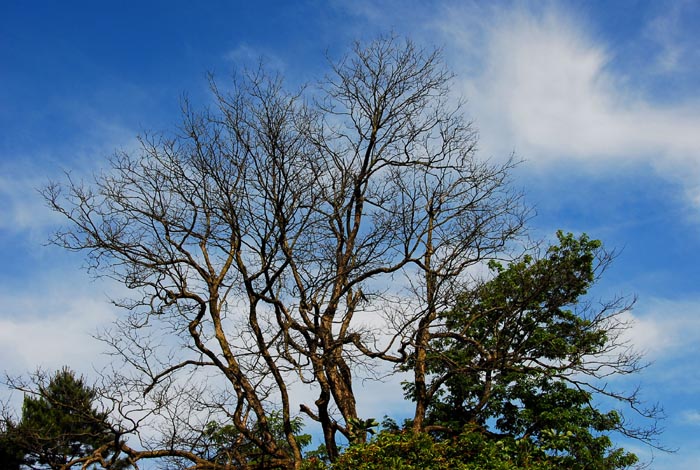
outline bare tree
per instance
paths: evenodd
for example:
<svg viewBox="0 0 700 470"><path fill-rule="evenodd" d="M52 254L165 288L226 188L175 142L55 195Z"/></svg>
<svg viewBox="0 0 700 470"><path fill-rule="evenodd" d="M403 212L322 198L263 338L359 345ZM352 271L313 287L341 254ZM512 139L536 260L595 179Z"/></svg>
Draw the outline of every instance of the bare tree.
<svg viewBox="0 0 700 470"><path fill-rule="evenodd" d="M43 193L51 206L70 221L52 240L60 246L87 253L91 268L124 283L135 295L118 303L129 311L105 339L135 374L121 379L122 395L114 399L126 431L137 433L148 416L160 423L159 438L139 450L122 444L132 461L166 456L189 462L192 468L225 468L207 457L206 430L213 422L231 427L230 463L242 468L299 468L302 457L290 388L296 380L312 386L318 395L313 404L301 404L301 411L320 424L331 460L338 456L337 433L359 442L366 436L353 426L359 420L353 380L356 364L382 360L401 365L413 357L417 397L425 390L425 357L430 327L472 265L499 254L521 228L524 213L518 194L512 193L507 180L512 163L493 164L476 159L476 136L449 90L451 76L442 65L439 52L425 52L409 42L388 38L355 47L311 93L286 91L281 79L261 70L237 75L227 92L211 82L217 108L198 112L184 102L182 125L173 136L142 136L139 154L117 153L110 161L110 168L89 183L74 181L49 185ZM363 317L386 313L386 334L380 337L362 328ZM414 423L420 431L427 401L418 399ZM388 288L399 275L412 280L406 290ZM208 385L189 392L189 387L206 378Z"/></svg>

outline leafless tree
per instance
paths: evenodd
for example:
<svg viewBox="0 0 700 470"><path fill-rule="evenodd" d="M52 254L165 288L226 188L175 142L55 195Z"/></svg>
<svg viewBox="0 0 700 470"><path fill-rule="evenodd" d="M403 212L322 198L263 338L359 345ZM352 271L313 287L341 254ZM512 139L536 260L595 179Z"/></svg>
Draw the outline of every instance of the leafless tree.
<svg viewBox="0 0 700 470"><path fill-rule="evenodd" d="M227 464L213 462L202 449L207 424L226 423L238 440L230 453L237 468L298 468L302 458L289 386L298 381L314 388L316 401L301 404L301 412L320 424L330 459L338 456L337 433L351 440L364 440L365 433L352 428L359 418L353 380L356 364L383 360L401 366L411 354L418 397L414 423L419 430L425 415L425 355L431 325L471 266L500 253L522 227L524 213L518 194L512 192L507 178L513 163L493 164L476 158L476 135L450 91L451 74L444 68L438 51L423 51L410 42L387 37L364 46L357 44L349 55L335 64L318 87L288 92L280 79L261 70L236 75L226 91L211 80L216 108L197 112L185 100L180 130L172 136L143 136L140 153L116 153L107 170L88 183L71 180L49 185L43 192L50 205L70 222L52 238L57 245L88 254L91 269L124 283L135 295L117 303L129 311L105 339L134 375L122 378L114 403L126 431L136 434L148 416L160 423L159 438L142 451L122 444L133 463L145 458L170 457L189 462L190 468L225 468ZM383 336L361 328L365 318L383 314L387 321ZM402 275L411 280L405 289L391 287Z"/></svg>

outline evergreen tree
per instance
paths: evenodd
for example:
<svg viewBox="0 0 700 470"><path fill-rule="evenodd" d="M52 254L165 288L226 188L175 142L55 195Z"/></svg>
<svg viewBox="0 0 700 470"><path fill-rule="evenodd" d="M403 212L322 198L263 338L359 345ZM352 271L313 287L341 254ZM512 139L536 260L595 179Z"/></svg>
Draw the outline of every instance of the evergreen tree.
<svg viewBox="0 0 700 470"><path fill-rule="evenodd" d="M22 411L22 419L19 425L22 445L26 451L24 463L32 468L43 468L60 469L73 460L87 455L112 440L106 420L106 414L95 410L96 391L84 383L83 377L76 377L75 373L67 368L63 368L50 378L48 384L40 383L37 396L25 395Z"/></svg>
<svg viewBox="0 0 700 470"><path fill-rule="evenodd" d="M19 442L17 425L9 417L3 417L0 423L0 470L19 470L24 456L24 452L21 447Z"/></svg>

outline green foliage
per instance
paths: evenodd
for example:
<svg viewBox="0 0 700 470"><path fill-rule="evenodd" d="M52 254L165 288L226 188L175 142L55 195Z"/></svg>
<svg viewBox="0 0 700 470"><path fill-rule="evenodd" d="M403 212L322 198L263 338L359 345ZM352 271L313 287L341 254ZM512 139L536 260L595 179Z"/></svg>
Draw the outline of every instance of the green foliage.
<svg viewBox="0 0 700 470"><path fill-rule="evenodd" d="M333 470L378 470L383 469L414 470L521 470L609 470L627 468L638 462L636 456L614 446L608 434L625 428L618 411L602 411L593 404L596 388L581 381L582 376L596 381L598 362L590 360L604 354L608 357L614 344L614 321L619 305L613 302L592 313L582 300L596 279L599 270L609 260L598 241L558 232L559 244L549 247L541 257L527 256L508 265L492 262L493 278L461 296L453 309L442 315L442 328L434 332L428 359L433 394L425 433L412 432L410 421L402 429L391 419L385 420L383 430L366 443L351 446L329 467ZM623 356L618 359L606 359L605 366L614 372L635 371L635 361ZM406 384L407 395L413 395L412 384ZM625 401L625 396L609 394L611 398ZM359 424L375 425L373 420Z"/></svg>
<svg viewBox="0 0 700 470"><path fill-rule="evenodd" d="M352 418L348 420L350 439L351 442L359 441L363 441L367 434L374 435L375 431L371 429L379 425L379 424L375 419L371 418L365 420L358 418L354 419Z"/></svg>
<svg viewBox="0 0 700 470"><path fill-rule="evenodd" d="M97 448L112 441L113 437L106 422L106 414L95 410L96 391L84 383L83 379L76 377L75 373L67 368L64 368L51 377L48 384L40 384L37 396L25 395L22 411L22 417L19 427L21 446L25 451L25 464L32 466L47 466L53 469L60 468L73 459L87 455Z"/></svg>
<svg viewBox="0 0 700 470"><path fill-rule="evenodd" d="M545 470L599 470L628 467L637 461L628 454L620 453L604 462L591 457L582 455L575 457L558 451L569 448L576 437L573 433L562 434L550 430L544 433L549 436L548 444L540 445L527 438L516 439L510 436L493 437L475 428L466 428L461 433L442 439L426 433L415 433L409 430L397 431L383 430L368 443L351 446L330 466L308 466L304 469L317 470L328 468L332 470Z"/></svg>
<svg viewBox="0 0 700 470"><path fill-rule="evenodd" d="M559 462L548 456L546 452L531 445L526 441L517 441L511 438L496 440L489 439L479 432L468 430L449 439L439 440L429 434L406 431L383 431L367 444L353 446L346 450L332 466L332 470L382 470L386 469L401 470L514 470L518 469L541 470L552 470L565 467L558 466Z"/></svg>
<svg viewBox="0 0 700 470"><path fill-rule="evenodd" d="M4 418L0 424L0 470L19 470L20 466L23 461L24 453L20 444L17 426L10 418Z"/></svg>
<svg viewBox="0 0 700 470"><path fill-rule="evenodd" d="M246 439L233 425L220 423L212 421L207 424L202 438L203 442L201 456L214 463L228 465L240 465L244 463L256 467L265 468L266 456L262 454L257 446ZM282 416L278 411L270 414L268 421L269 427L277 444L284 450L292 452L286 438L283 427L284 422ZM302 417L293 417L291 421L292 431L301 450L311 444L312 438L310 434L302 434L304 424Z"/></svg>
<svg viewBox="0 0 700 470"><path fill-rule="evenodd" d="M304 459L301 466L301 470L325 470L329 468L330 464L330 459L326 448L324 444L320 444L315 450L305 452Z"/></svg>
<svg viewBox="0 0 700 470"><path fill-rule="evenodd" d="M450 429L452 434L473 426L499 438L498 442L527 442L553 459L563 468L609 469L624 468L637 461L634 455L615 448L606 433L624 428L621 415L615 411L603 412L593 405L594 394L586 384L571 378L577 374L597 379L596 362L588 369L587 360L610 351L610 305L593 314L577 308L595 279L598 263L606 261L599 241L558 232L559 244L550 247L540 259L528 256L507 266L494 262L490 264L495 276L474 290L463 294L452 310L444 314L444 328L434 336L429 357L429 366L436 392L429 410L428 423L437 429ZM636 364L624 357L605 364L613 371L633 371ZM413 391L410 384L406 387L409 397Z"/></svg>

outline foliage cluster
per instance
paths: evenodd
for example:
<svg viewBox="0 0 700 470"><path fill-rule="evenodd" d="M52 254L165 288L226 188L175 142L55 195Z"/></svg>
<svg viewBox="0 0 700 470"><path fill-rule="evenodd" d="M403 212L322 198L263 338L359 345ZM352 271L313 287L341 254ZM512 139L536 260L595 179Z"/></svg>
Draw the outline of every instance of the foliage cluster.
<svg viewBox="0 0 700 470"><path fill-rule="evenodd" d="M4 428L0 438L0 450L5 468L18 470L22 464L26 468L48 468L54 470L63 470L94 456L96 461L106 457L114 444L115 438L108 423L108 413L97 410L97 391L85 383L84 379L75 375L73 371L65 367L49 377L39 371L34 377L32 387L14 381L12 385L25 392L21 418L17 424L7 415L4 419Z"/></svg>
<svg viewBox="0 0 700 470"><path fill-rule="evenodd" d="M558 243L551 246L539 257L527 256L506 266L496 262L489 263L495 275L480 286L459 296L454 308L444 313L444 327L434 334L429 360L431 375L436 392L426 420L436 430L458 431L465 426L474 426L495 437L507 436L530 441L538 447L561 452L573 461L599 462L602 468L619 468L634 462L634 456L613 447L608 433L618 431L640 438L648 437L647 431L625 428L620 413L615 410L604 411L593 404L597 394L637 406L637 396L619 394L600 384L608 374L632 374L640 367L636 357L625 354L619 362L605 359L627 348L619 339L619 326L612 322L620 308L628 308L617 300L592 311L583 299L599 272L611 259L601 251L601 243L586 236L577 237L558 232ZM408 395L412 394L412 384L407 384Z"/></svg>
<svg viewBox="0 0 700 470"><path fill-rule="evenodd" d="M437 440L427 433L415 433L405 430L398 432L383 431L368 443L351 447L331 466L332 470L381 470L390 468L401 470L553 470L560 467L539 449L534 449L525 442L507 438L500 440L490 440L477 431L466 431L449 439Z"/></svg>
<svg viewBox="0 0 700 470"><path fill-rule="evenodd" d="M583 458L573 458L558 452L569 448L573 435L560 435L542 447L527 439L518 439L508 436L493 438L476 429L466 429L460 433L445 439L438 439L426 433L414 433L409 430L395 431L383 431L369 442L350 447L329 468L333 470L491 470L608 470L626 468L635 463L636 459L628 453L624 458L602 462ZM308 467L314 470L321 467Z"/></svg>

